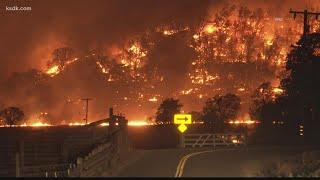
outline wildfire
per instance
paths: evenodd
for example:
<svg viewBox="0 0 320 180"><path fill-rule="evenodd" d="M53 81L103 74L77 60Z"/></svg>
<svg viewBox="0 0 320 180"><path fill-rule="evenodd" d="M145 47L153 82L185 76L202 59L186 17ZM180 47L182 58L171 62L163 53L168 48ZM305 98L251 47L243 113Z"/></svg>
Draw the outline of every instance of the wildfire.
<svg viewBox="0 0 320 180"><path fill-rule="evenodd" d="M228 122L229 124L238 125L244 124L248 125L257 124L260 122L258 121L251 120L250 116L248 115L250 114L245 114L244 116L239 118L239 120L231 120Z"/></svg>
<svg viewBox="0 0 320 180"><path fill-rule="evenodd" d="M193 90L192 88L187 90L183 90L182 89L181 94L186 95L190 94Z"/></svg>
<svg viewBox="0 0 320 180"><path fill-rule="evenodd" d="M150 124L145 121L129 121L128 124L130 126L141 126L152 125Z"/></svg>
<svg viewBox="0 0 320 180"><path fill-rule="evenodd" d="M237 120L233 121L229 121L229 124L236 124L234 125L243 124L254 124L259 123L257 121L249 120Z"/></svg>
<svg viewBox="0 0 320 180"><path fill-rule="evenodd" d="M250 78L263 77L263 74L249 75L254 68L258 73L261 65L256 62L264 62L266 66L271 65L276 68L275 73L281 71L285 64L285 58L290 49L290 44L293 44L299 37L301 29L295 22L291 24L288 19L282 17L281 22L274 22L274 18L265 12L258 16L256 16L257 11L249 9L243 15L240 7L232 8L227 6L226 8L230 13L225 15L223 10L217 12L217 16L208 17L201 26L195 27L181 27L182 25L167 24L156 27L156 35L165 38L164 36L173 36L182 31L190 31L185 36L190 36L186 44L196 52L195 57L191 60L190 69L185 73L189 76L185 86L177 90L179 95L192 95L200 99L212 96L218 93L225 93L226 89L230 87L240 94L246 94L256 87L257 82L252 82ZM126 102L135 100L139 101L138 106L141 107L141 101L157 102L160 96L158 96L159 92L155 92L160 83L165 84L166 77L154 70L154 75L148 76L145 72L144 66L149 54L152 54L152 46L158 42L147 35L153 32L148 31L137 38L131 39L129 43L122 47L116 50L115 59L119 66L120 78L116 76L111 65L99 60L94 60L101 73L106 74L106 82L122 80L123 75L128 75L128 77L123 78L125 82L129 84L129 82L138 83L125 97L121 96L121 100ZM46 70L46 73L51 76L58 74L68 65L79 60L77 58L64 62L63 65L56 63ZM247 69L247 64L253 67L243 76L236 74L238 70L233 67ZM231 121L230 124L253 124L252 120L244 120L242 121ZM274 96L283 93L283 90L279 88L273 88L272 92ZM226 62L226 69L221 70L217 67ZM88 56L98 57L94 52ZM314 53L320 55L320 49ZM150 88L153 92L148 92ZM225 80L230 82L223 83ZM226 83L227 88L224 88Z"/></svg>
<svg viewBox="0 0 320 180"><path fill-rule="evenodd" d="M320 48L316 48L314 52L314 56L320 56Z"/></svg>
<svg viewBox="0 0 320 180"><path fill-rule="evenodd" d="M101 123L100 126L109 126L109 123Z"/></svg>
<svg viewBox="0 0 320 180"><path fill-rule="evenodd" d="M66 125L71 127L72 126L84 126L87 124L80 122L74 122L66 124L52 125L53 124L44 123L40 121L36 121L38 122L34 122L27 124L28 123L24 123L19 125L0 125L0 127L40 127L57 126L66 126ZM128 126L143 126L154 125L154 123L149 122L142 120L131 120L128 122ZM107 122L105 122L98 125L102 127L109 126L109 123ZM118 125L118 123L115 124Z"/></svg>
<svg viewBox="0 0 320 180"><path fill-rule="evenodd" d="M279 88L275 87L277 88L273 88L272 92L276 94L281 94L285 91L283 89Z"/></svg>
<svg viewBox="0 0 320 180"><path fill-rule="evenodd" d="M143 51L140 46L141 45L136 44L132 44L130 48L129 47L129 51L133 52L135 54L140 56L141 57L145 57L146 55L146 51Z"/></svg>
<svg viewBox="0 0 320 180"><path fill-rule="evenodd" d="M273 45L273 36L271 35L265 35L265 43L268 47L269 46Z"/></svg>
<svg viewBox="0 0 320 180"><path fill-rule="evenodd" d="M215 32L217 29L213 24L209 24L205 26L204 30L205 32L210 34Z"/></svg>
<svg viewBox="0 0 320 180"><path fill-rule="evenodd" d="M245 91L245 88L238 88L238 91L242 92Z"/></svg>
<svg viewBox="0 0 320 180"><path fill-rule="evenodd" d="M172 35L176 33L176 31L172 30L167 30L163 31L163 34L167 36Z"/></svg>
<svg viewBox="0 0 320 180"><path fill-rule="evenodd" d="M98 60L96 63L101 70L101 72L105 74L109 73L109 70L108 70L104 67L102 65Z"/></svg>
<svg viewBox="0 0 320 180"><path fill-rule="evenodd" d="M49 126L53 126L51 125L46 123L40 122L35 122L29 125L32 127L40 127Z"/></svg>
<svg viewBox="0 0 320 180"><path fill-rule="evenodd" d="M87 125L85 123L75 122L67 124L70 126L80 126Z"/></svg>
<svg viewBox="0 0 320 180"><path fill-rule="evenodd" d="M148 100L151 102L157 102L159 100L155 97L153 97Z"/></svg>
<svg viewBox="0 0 320 180"><path fill-rule="evenodd" d="M59 74L60 70L59 71L59 66L57 65L55 65L53 66L46 71L47 74L51 76L53 76Z"/></svg>
<svg viewBox="0 0 320 180"><path fill-rule="evenodd" d="M200 36L198 34L194 34L193 37L195 40L198 40Z"/></svg>
<svg viewBox="0 0 320 180"><path fill-rule="evenodd" d="M60 73L65 67L66 66L71 64L79 60L79 58L74 58L72 59L71 59L67 61L62 65L56 65L58 64L53 65L47 69L46 74L50 75L52 77Z"/></svg>

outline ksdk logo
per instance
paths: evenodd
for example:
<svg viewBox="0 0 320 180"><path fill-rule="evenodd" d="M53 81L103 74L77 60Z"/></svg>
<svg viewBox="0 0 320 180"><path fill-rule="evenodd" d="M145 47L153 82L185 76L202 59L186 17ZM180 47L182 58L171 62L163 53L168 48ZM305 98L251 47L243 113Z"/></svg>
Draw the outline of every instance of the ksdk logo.
<svg viewBox="0 0 320 180"><path fill-rule="evenodd" d="M10 7L6 6L6 10L9 11L13 11L18 10L18 6L12 6Z"/></svg>

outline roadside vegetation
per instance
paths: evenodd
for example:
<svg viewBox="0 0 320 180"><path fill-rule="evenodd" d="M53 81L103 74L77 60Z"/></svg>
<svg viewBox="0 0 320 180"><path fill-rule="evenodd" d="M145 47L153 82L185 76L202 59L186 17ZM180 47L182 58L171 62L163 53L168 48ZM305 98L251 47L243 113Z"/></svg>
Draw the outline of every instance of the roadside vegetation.
<svg viewBox="0 0 320 180"><path fill-rule="evenodd" d="M303 153L281 161L273 161L267 164L263 167L260 170L257 175L259 176L266 177L320 177L320 151L308 151Z"/></svg>

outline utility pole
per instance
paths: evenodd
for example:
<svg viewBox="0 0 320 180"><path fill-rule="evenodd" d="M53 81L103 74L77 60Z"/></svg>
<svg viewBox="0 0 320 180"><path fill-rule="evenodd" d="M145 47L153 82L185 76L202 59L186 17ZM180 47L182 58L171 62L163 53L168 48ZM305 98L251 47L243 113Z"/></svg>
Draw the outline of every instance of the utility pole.
<svg viewBox="0 0 320 180"><path fill-rule="evenodd" d="M295 19L298 13L299 14L303 14L304 18L304 23L303 34L304 38L308 33L309 35L310 30L310 26L308 20L309 22L309 16L315 16L317 20L318 20L318 19L320 15L320 13L312 12L308 12L308 10L300 11L293 11L291 8L289 13L293 14L293 18Z"/></svg>
<svg viewBox="0 0 320 180"><path fill-rule="evenodd" d="M93 99L91 98L82 98L81 100L85 101L86 103L86 107L85 114L86 112L85 117L85 123L86 125L88 121L88 117L89 105L89 101Z"/></svg>
<svg viewBox="0 0 320 180"><path fill-rule="evenodd" d="M289 13L293 14L293 18L295 19L298 13L299 14L303 14L304 19L304 23L303 32L302 38L306 39L308 34L310 33L309 17L311 16L315 16L316 20L318 20L320 15L320 13L318 12L310 12L306 9L303 11L293 11L291 8L289 12ZM312 101L311 110L310 109L309 111L309 106L307 106L307 111L309 112L311 111L311 117L310 119L312 124L314 122L315 114L315 106L313 102ZM300 132L301 126L304 130L306 127L304 126L308 124L303 122L305 122L305 120L303 120L302 124L298 125L300 126L299 130L299 134L303 136L304 132L301 134L301 130ZM311 61L312 65L312 67L314 67L313 63L315 62ZM313 74L314 69L312 68L311 70ZM312 78L314 78L314 75L312 75ZM305 110L304 109L304 114L305 114ZM306 118L309 119L309 117ZM307 115L303 115L305 116Z"/></svg>

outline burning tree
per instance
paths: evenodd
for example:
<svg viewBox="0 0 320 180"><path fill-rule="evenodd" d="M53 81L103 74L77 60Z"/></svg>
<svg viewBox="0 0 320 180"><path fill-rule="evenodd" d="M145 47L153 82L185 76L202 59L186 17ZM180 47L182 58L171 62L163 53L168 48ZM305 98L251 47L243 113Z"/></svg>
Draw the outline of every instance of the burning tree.
<svg viewBox="0 0 320 180"><path fill-rule="evenodd" d="M76 98L85 94L90 93L99 95L98 99L108 99L108 103L127 109L130 105L140 111L145 108L148 113L152 104L157 104L159 99L165 97L177 97L187 105L191 102L194 109L201 106L204 100L217 94L234 93L241 97L244 108L248 103L250 95L261 82L271 81L277 78L278 72L282 70L285 64L285 58L291 44L296 41L301 28L297 22L289 21L286 16L280 21L276 21L272 15L261 9L251 9L244 7L226 5L225 7L214 12L214 16L201 16L201 20L194 22L185 21L181 22L168 21L157 24L133 35L125 42L114 50L108 56L100 51L92 51L82 56L75 57L75 51L69 47L62 47L55 50L52 54L52 58L44 72L44 81L35 80L38 84L36 88L30 87L10 88L20 92L14 93L18 98L13 101L25 103L21 106L29 115L29 108L42 112L48 112L52 115L56 114L49 111L71 97ZM7 102L13 95L6 93L6 97L0 97ZM0 89L8 87L5 83ZM66 111L70 109L61 107ZM27 97L30 101L24 101ZM79 70L73 71L74 67ZM63 118L68 116L62 114Z"/></svg>
<svg viewBox="0 0 320 180"><path fill-rule="evenodd" d="M228 94L221 96L222 95L217 95L207 100L203 109L203 119L205 123L212 124L217 131L223 131L225 126L225 122L226 120L236 118L237 115L240 109L240 103L241 99L237 96L233 94L228 93Z"/></svg>
<svg viewBox="0 0 320 180"><path fill-rule="evenodd" d="M5 122L5 124L10 125L10 126L19 124L24 118L24 112L18 108L16 107L8 107L1 111L0 112L0 118L4 120Z"/></svg>
<svg viewBox="0 0 320 180"><path fill-rule="evenodd" d="M253 119L258 120L262 123L262 126L270 127L275 120L277 121L281 119L281 108L279 107L279 103L275 101L274 91L272 87L270 82L267 82L263 83L256 89L251 97L252 101L249 110L250 117Z"/></svg>
<svg viewBox="0 0 320 180"><path fill-rule="evenodd" d="M52 52L52 60L48 62L48 68L46 72L48 75L53 76L59 74L65 67L65 66L78 60L78 58L74 58L74 51L72 48L68 47L64 47L56 49Z"/></svg>

